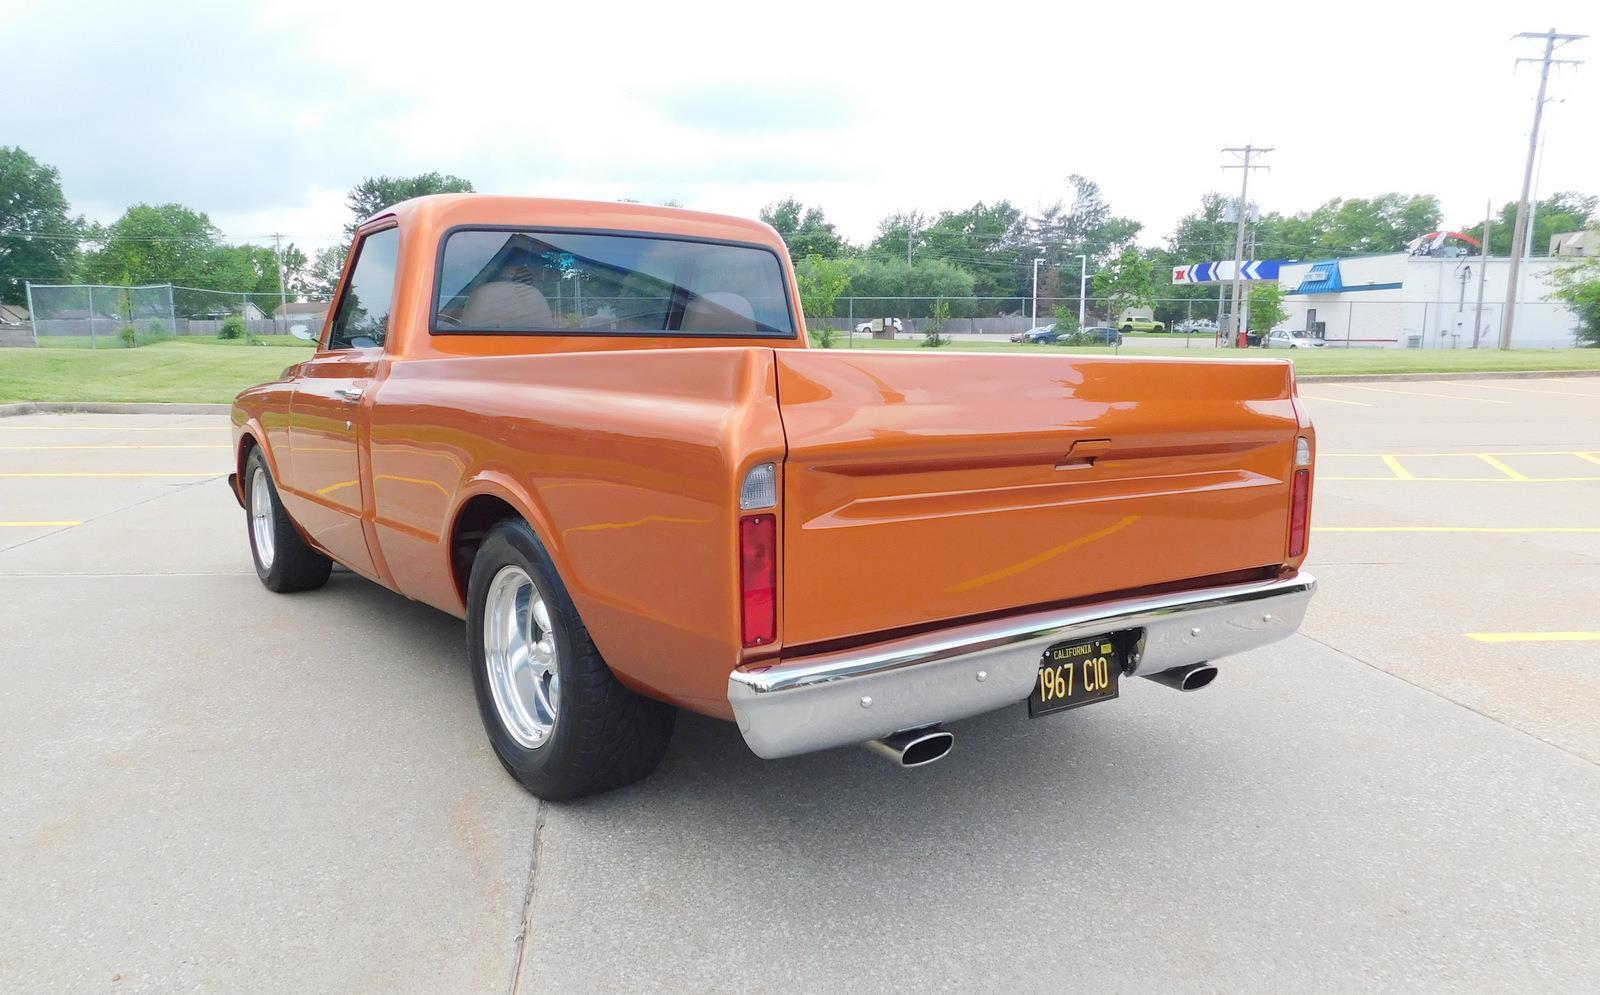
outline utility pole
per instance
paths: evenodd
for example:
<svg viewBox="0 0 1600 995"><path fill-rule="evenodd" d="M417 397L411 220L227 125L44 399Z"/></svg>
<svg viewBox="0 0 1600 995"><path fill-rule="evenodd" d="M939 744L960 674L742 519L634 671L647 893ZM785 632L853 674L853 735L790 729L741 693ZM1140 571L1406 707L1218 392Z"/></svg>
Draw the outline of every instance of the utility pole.
<svg viewBox="0 0 1600 995"><path fill-rule="evenodd" d="M1035 257L1032 266L1032 315L1030 329L1037 328L1038 280L1038 268L1040 264L1046 261L1046 257Z"/></svg>
<svg viewBox="0 0 1600 995"><path fill-rule="evenodd" d="M1492 219L1493 205L1491 200L1486 201L1486 213L1482 236L1479 275L1475 308L1473 348L1479 348L1482 322L1483 305L1489 249L1492 231Z"/></svg>
<svg viewBox="0 0 1600 995"><path fill-rule="evenodd" d="M1084 253L1077 256L1080 262L1080 296L1078 314L1078 321L1080 329L1084 326L1085 317L1086 283L1087 275L1087 257Z"/></svg>
<svg viewBox="0 0 1600 995"><path fill-rule="evenodd" d="M1546 33L1521 33L1515 37L1522 39L1542 39L1545 44L1541 59L1519 58L1516 63L1540 62L1541 70L1522 186L1513 232L1513 240L1508 266L1507 298L1499 339L1499 349L1510 349L1514 326L1519 270L1527 236L1530 192L1550 69L1552 65L1579 65L1582 61L1554 59L1553 54L1557 48L1588 36L1573 34L1561 34L1552 28Z"/></svg>
<svg viewBox="0 0 1600 995"><path fill-rule="evenodd" d="M288 317L287 310L287 300L281 243L283 235L275 232L272 236L274 245L280 291L280 306L279 317L280 321L279 334L283 333L283 326L286 326Z"/></svg>
<svg viewBox="0 0 1600 995"><path fill-rule="evenodd" d="M1225 147L1222 151L1233 155L1240 161L1235 164L1224 164L1223 169L1240 169L1242 174L1241 191L1238 203L1238 215L1234 256L1234 272L1232 282L1232 308L1228 331L1231 335L1226 345L1234 345L1240 332L1242 279L1244 262L1245 234L1248 217L1248 180L1251 170L1269 168L1251 162L1255 157L1276 150L1272 147L1258 147L1248 144L1242 147Z"/></svg>

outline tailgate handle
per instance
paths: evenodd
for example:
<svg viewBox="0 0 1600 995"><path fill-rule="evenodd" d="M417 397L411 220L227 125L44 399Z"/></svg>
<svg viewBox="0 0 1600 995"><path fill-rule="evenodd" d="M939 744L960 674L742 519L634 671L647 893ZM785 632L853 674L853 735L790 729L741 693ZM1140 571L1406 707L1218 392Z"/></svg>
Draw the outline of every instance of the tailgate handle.
<svg viewBox="0 0 1600 995"><path fill-rule="evenodd" d="M1110 439L1090 439L1075 441L1064 458L1055 468L1059 470L1074 469L1093 466L1096 460L1110 451L1113 443Z"/></svg>

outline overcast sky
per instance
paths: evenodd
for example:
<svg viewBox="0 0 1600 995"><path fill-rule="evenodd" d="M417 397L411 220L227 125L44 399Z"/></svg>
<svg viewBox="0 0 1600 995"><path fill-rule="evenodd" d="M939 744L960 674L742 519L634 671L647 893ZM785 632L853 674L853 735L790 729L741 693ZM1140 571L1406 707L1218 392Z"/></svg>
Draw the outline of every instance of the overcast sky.
<svg viewBox="0 0 1600 995"><path fill-rule="evenodd" d="M1538 70L1513 63L1539 46L1509 39L1520 30L1600 34L1600 2L1366 2L1018 4L1003 0L957 3L590 3L225 2L145 4L10 0L0 7L0 37L6 38L0 138L59 168L73 210L110 222L130 203L177 201L204 211L234 240L281 230L311 249L342 238L344 192L365 175L441 171L469 177L481 192L609 199L677 200L689 207L748 216L788 193L823 207L848 238L866 240L884 213L915 208L929 212L1007 197L1028 211L1062 198L1072 172L1098 180L1114 210L1143 222L1142 243L1158 243L1207 190L1237 188L1219 147L1248 142L1276 146L1251 193L1266 210L1304 211L1329 198L1394 191L1438 194L1452 226L1481 218L1484 199L1514 200L1520 183ZM1539 189L1600 193L1600 37L1571 45L1562 53L1591 64L1554 74Z"/></svg>

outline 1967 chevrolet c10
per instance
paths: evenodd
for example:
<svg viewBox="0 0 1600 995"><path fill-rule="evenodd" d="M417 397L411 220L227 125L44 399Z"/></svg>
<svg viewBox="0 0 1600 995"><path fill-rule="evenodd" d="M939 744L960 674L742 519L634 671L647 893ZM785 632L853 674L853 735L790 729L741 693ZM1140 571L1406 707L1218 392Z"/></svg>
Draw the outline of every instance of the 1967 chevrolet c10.
<svg viewBox="0 0 1600 995"><path fill-rule="evenodd" d="M1298 627L1315 584L1304 572L1315 436L1286 361L809 350L785 243L763 223L649 206L458 195L409 200L362 225L315 353L274 382L242 391L232 409L238 472L230 477L262 583L280 593L322 586L333 563L466 621L474 686L490 743L509 773L541 798L569 798L637 781L661 759L679 707L735 721L750 749L768 759L866 741L908 766L934 761L952 744L940 724L1006 706L1034 716L1115 698L1129 674L1191 691L1216 676L1210 661L1283 638Z"/></svg>

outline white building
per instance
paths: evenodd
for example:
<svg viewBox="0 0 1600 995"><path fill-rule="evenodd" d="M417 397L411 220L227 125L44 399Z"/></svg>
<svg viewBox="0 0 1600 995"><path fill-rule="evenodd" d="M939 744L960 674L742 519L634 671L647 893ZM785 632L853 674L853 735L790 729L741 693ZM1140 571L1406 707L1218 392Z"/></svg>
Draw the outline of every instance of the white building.
<svg viewBox="0 0 1600 995"><path fill-rule="evenodd" d="M1506 296L1508 258L1450 257L1394 253L1314 262L1283 262L1277 273L1289 317L1280 327L1320 332L1330 347L1471 348L1476 327L1482 345L1497 345ZM1513 348L1571 347L1576 344L1577 319L1565 306L1550 300L1552 269L1573 262L1569 259L1537 258L1524 260L1519 273ZM1481 310L1476 306L1480 274L1486 268Z"/></svg>

